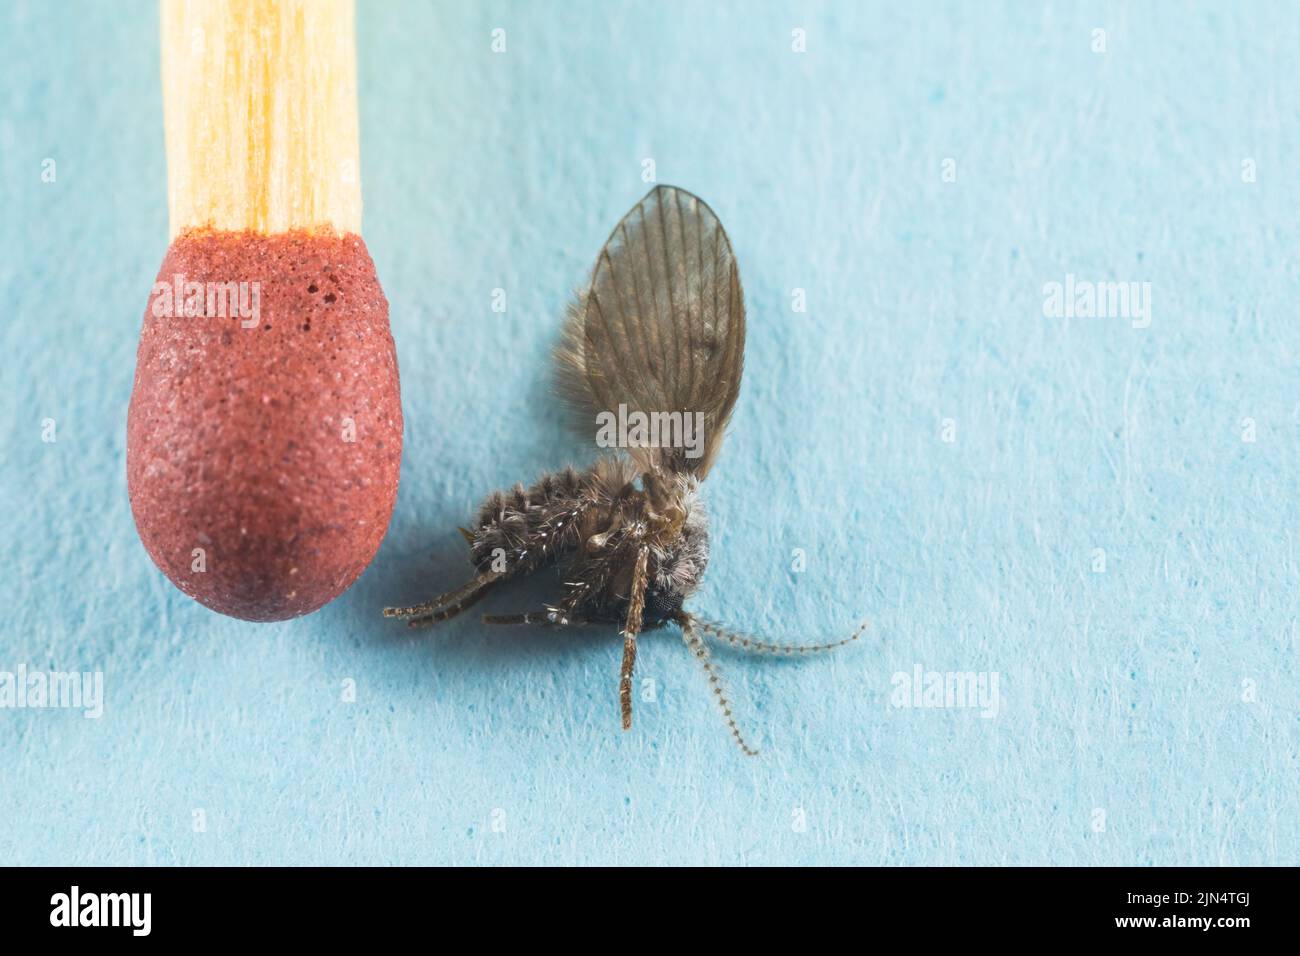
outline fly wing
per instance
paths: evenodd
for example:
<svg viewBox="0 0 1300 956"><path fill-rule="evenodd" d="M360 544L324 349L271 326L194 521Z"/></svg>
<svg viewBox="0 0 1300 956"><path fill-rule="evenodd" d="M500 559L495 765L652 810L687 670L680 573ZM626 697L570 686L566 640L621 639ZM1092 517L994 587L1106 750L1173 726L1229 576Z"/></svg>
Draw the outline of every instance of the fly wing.
<svg viewBox="0 0 1300 956"><path fill-rule="evenodd" d="M650 191L617 225L597 258L590 285L569 308L563 340L557 352L561 389L581 417L581 429L607 445L610 425L642 471L706 476L720 447L724 430L738 396L743 366L745 312L737 265L727 234L709 206L692 193L663 184Z"/></svg>

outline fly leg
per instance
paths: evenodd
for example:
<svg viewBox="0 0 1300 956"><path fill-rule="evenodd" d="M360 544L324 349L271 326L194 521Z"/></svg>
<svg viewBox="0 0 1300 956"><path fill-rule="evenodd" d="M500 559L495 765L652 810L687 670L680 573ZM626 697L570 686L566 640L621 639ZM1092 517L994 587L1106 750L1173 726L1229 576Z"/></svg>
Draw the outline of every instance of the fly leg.
<svg viewBox="0 0 1300 956"><path fill-rule="evenodd" d="M636 655L636 640L642 628L645 599L648 582L648 567L649 547L643 544L638 549L631 580L628 609L625 627L623 631L624 644L620 678L620 703L622 726L625 731L632 727L632 678Z"/></svg>
<svg viewBox="0 0 1300 956"><path fill-rule="evenodd" d="M540 610L500 615L484 614L483 623L498 625L512 625L529 624L563 626L582 626L598 623L587 615L583 606L594 593L598 593L607 578L606 575L566 582L568 592L558 606L546 605Z"/></svg>
<svg viewBox="0 0 1300 956"><path fill-rule="evenodd" d="M409 627L425 627L452 617L481 600L496 582L505 575L500 572L490 570L480 573L464 585L421 604L403 607L386 607L382 613L386 617L406 620Z"/></svg>
<svg viewBox="0 0 1300 956"><path fill-rule="evenodd" d="M547 606L540 610L500 615L485 614L482 619L484 623L496 625L528 625L567 626L584 625L592 623L586 620L570 618L563 608Z"/></svg>

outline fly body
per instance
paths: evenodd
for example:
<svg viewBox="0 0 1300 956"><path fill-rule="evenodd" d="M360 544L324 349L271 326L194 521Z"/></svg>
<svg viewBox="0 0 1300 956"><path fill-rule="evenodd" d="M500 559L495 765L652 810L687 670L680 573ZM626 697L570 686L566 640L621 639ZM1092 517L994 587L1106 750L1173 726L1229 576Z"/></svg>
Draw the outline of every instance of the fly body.
<svg viewBox="0 0 1300 956"><path fill-rule="evenodd" d="M739 391L743 365L745 310L737 265L726 233L710 208L689 191L658 185L619 222L598 256L590 281L569 307L556 359L559 389L583 432L603 446L618 422L618 450L583 470L570 468L546 474L530 486L492 493L482 504L471 529L462 528L476 573L468 583L422 604L384 610L418 628L446 620L474 604L504 581L555 565L562 567L563 597L535 611L483 616L489 624L618 625L624 638L619 697L624 730L632 725L632 678L639 635L673 624L702 666L735 739L746 754L755 753L742 736L709 653L709 638L749 652L795 655L827 650L855 640L862 630L831 644L776 644L741 634L687 612L683 604L700 585L709 557L709 528L700 488L714 462Z"/></svg>

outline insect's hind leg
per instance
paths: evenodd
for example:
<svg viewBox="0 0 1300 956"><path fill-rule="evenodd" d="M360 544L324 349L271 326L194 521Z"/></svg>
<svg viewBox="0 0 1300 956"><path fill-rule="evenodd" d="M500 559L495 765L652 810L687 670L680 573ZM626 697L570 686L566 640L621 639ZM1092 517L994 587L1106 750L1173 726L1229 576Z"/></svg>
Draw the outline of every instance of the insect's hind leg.
<svg viewBox="0 0 1300 956"><path fill-rule="evenodd" d="M482 599L496 582L504 576L502 572L488 571L479 574L465 585L436 597L422 604L404 607L388 607L383 610L384 617L405 619L409 627L425 627L453 617Z"/></svg>

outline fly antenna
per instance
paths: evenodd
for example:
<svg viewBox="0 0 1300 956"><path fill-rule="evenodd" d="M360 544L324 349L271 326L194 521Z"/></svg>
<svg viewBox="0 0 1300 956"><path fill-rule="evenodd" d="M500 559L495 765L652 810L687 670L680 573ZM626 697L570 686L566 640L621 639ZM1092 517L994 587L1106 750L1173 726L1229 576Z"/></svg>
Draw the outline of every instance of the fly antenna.
<svg viewBox="0 0 1300 956"><path fill-rule="evenodd" d="M734 648L750 653L789 656L799 656L829 651L856 641L870 625L870 620L864 620L850 637L830 643L811 644L777 643L766 641L745 633L729 629L720 624L691 616L691 622L707 635L718 638Z"/></svg>
<svg viewBox="0 0 1300 956"><path fill-rule="evenodd" d="M708 648L694 628L695 620L687 614L680 619L684 641L702 666L708 679L710 687L721 709L728 726L737 744L746 756L756 756L758 751L750 747L741 732L732 714L732 705L725 692L719 675L710 658Z"/></svg>

